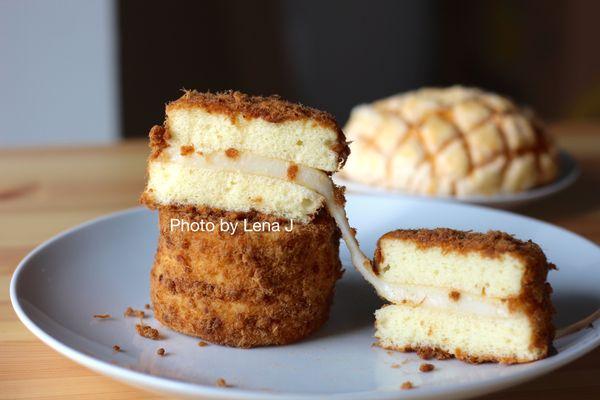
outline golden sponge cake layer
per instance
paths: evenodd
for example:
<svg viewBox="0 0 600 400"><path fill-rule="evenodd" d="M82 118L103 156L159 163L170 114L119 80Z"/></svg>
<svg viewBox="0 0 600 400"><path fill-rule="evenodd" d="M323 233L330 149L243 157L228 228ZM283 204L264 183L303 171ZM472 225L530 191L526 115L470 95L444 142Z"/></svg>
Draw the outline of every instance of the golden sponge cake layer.
<svg viewBox="0 0 600 400"><path fill-rule="evenodd" d="M537 342L537 329L525 313L517 313L509 318L495 318L428 307L395 304L386 306L376 312L376 336L381 347L403 351L416 351L422 354L429 354L442 358L455 357L462 360L476 363L490 361L508 363L526 362L545 357L548 351L548 341Z"/></svg>
<svg viewBox="0 0 600 400"><path fill-rule="evenodd" d="M336 171L345 160L349 152L343 133L333 117L329 114L318 110L285 101L276 96L266 97L250 96L235 92L213 93L186 92L183 97L167 105L165 127L169 135L167 144L176 148L183 146L193 146L195 151L206 152L216 152L234 148L241 151L246 151L262 156L280 159L331 172Z"/></svg>
<svg viewBox="0 0 600 400"><path fill-rule="evenodd" d="M380 241L382 257L378 269L379 275L385 282L413 285L423 285L447 288L477 295L485 294L487 296L499 298L518 296L521 291L521 283L526 267L520 259L510 255L502 255L495 259L483 257L478 253L444 252L440 246L426 249L419 249L418 245L411 241L402 241L389 239ZM405 267L410 264L410 268Z"/></svg>
<svg viewBox="0 0 600 400"><path fill-rule="evenodd" d="M169 162L169 160L153 160L148 163L148 183L142 199L146 204L155 207L173 205L201 206L233 211L246 212L253 210L285 219L293 220L304 223L309 222L312 217L323 205L323 198L319 194L293 182L258 175L244 174L239 172L223 171L197 168L192 164Z"/></svg>
<svg viewBox="0 0 600 400"><path fill-rule="evenodd" d="M523 294L526 284L535 282L535 287L543 292L543 287L549 266L539 246L531 242L522 242L503 232L476 233L444 229L424 230L398 230L389 233L380 238L375 256L375 268L382 280L392 283L415 285L425 285L450 289L477 295L499 298L509 298L518 297Z"/></svg>

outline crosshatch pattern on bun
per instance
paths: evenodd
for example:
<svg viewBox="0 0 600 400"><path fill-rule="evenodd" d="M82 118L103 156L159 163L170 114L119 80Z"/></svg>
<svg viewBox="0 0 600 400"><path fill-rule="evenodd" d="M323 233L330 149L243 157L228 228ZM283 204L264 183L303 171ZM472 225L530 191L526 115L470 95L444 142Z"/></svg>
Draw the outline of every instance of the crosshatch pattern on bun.
<svg viewBox="0 0 600 400"><path fill-rule="evenodd" d="M351 154L341 174L344 178L365 184L400 190L416 194L450 196L489 195L516 193L549 183L556 179L558 171L557 149L539 121L528 110L519 107L505 97L478 89L457 86L448 88L426 88L354 107L344 132L351 143Z"/></svg>

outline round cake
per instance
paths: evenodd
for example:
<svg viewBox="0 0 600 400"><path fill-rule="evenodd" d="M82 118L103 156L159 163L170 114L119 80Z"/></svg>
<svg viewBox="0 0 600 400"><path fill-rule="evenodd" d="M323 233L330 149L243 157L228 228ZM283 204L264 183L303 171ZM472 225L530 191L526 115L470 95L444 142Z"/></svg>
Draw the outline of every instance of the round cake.
<svg viewBox="0 0 600 400"><path fill-rule="evenodd" d="M246 214L216 211L212 209L195 209L183 210L175 208L159 210L160 237L154 265L151 274L151 296L156 318L171 329L216 343L238 347L250 347L285 344L299 340L316 330L327 320L336 282L341 275L341 264L338 256L340 233L334 221L324 208L310 224L296 224L289 233L283 230L290 222L281 221L282 231L278 232L237 230L235 234L218 231L184 231L171 228L171 221L210 222L217 224L224 220L250 224L265 222L272 224L276 221L273 217L258 213Z"/></svg>
<svg viewBox="0 0 600 400"><path fill-rule="evenodd" d="M354 108L344 131L350 142L351 154L341 174L344 178L360 183L424 195L455 196L491 195L520 192L551 182L556 178L558 170L557 150L542 126L528 110L519 107L504 97L478 89L456 86L447 88L426 88L394 96Z"/></svg>
<svg viewBox="0 0 600 400"><path fill-rule="evenodd" d="M344 162L349 151L341 129L333 117L325 112L288 102L276 96L264 97L252 96L237 92L203 93L189 90L179 99L167 105L165 124L151 128L146 188L141 197L142 204L158 212L160 233L156 255L150 276L150 294L156 319L168 328L215 343L238 347L250 347L287 344L302 339L317 329L327 320L336 282L340 277L339 241L342 233L349 235L347 220L339 229L335 222L345 215L343 190L332 183L331 176Z"/></svg>

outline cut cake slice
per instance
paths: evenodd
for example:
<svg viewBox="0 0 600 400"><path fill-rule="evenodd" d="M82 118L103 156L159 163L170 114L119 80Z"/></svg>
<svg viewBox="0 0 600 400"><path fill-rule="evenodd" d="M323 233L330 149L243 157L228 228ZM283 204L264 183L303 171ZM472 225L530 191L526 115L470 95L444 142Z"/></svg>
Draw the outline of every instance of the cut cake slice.
<svg viewBox="0 0 600 400"><path fill-rule="evenodd" d="M374 268L380 279L394 289L394 297L386 299L395 303L385 306L376 312L376 336L381 347L403 351L414 351L443 358L454 357L471 362L493 362L516 363L533 361L547 356L554 332L551 320L553 309L550 299L551 287L546 281L548 271L552 268L539 246L530 241L524 242L502 232L491 231L486 234L445 229L398 230L388 233L379 240L375 255Z"/></svg>
<svg viewBox="0 0 600 400"><path fill-rule="evenodd" d="M148 165L148 183L141 200L153 209L162 205L203 206L226 211L248 212L252 210L283 219L292 219L302 223L308 223L323 205L323 198L318 193L294 182L294 175L298 165L330 173L334 172L344 163L349 151L343 134L332 116L325 112L285 101L276 96L266 97L250 96L238 92L204 93L191 91L166 106L167 119L164 126L155 126L150 133L152 152ZM248 174L242 169L210 168L211 156L223 153L232 160L240 158L258 163L286 162L289 171L287 180L276 179L268 174Z"/></svg>

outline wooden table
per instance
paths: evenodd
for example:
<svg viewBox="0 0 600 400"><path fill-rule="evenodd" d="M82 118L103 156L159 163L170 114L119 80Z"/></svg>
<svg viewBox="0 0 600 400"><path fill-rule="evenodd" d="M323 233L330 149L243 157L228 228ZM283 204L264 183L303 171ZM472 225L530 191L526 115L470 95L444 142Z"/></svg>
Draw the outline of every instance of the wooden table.
<svg viewBox="0 0 600 400"><path fill-rule="evenodd" d="M0 399L44 398L77 399L115 399L156 398L160 397L124 385L90 371L68 360L40 342L19 322L12 309L9 298L9 280L18 262L36 245L60 231L97 216L135 205L143 186L147 148L144 141L133 141L107 147L0 150L0 301ZM599 243L600 239L600 124L563 124L553 126L552 131L557 135L560 145L574 155L582 167L583 174L576 184L565 192L519 212L562 226ZM487 397L489 399L509 398L513 400L541 398L547 399L600 398L600 348L558 371L539 379Z"/></svg>

